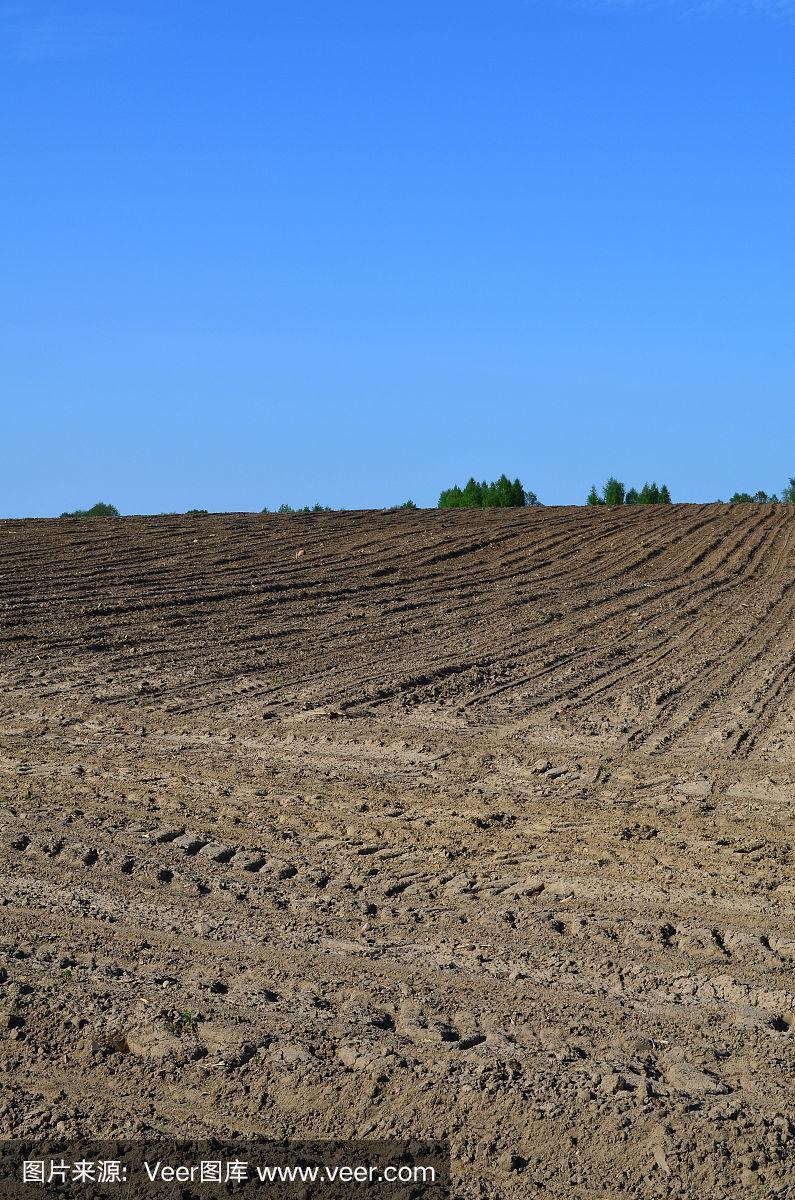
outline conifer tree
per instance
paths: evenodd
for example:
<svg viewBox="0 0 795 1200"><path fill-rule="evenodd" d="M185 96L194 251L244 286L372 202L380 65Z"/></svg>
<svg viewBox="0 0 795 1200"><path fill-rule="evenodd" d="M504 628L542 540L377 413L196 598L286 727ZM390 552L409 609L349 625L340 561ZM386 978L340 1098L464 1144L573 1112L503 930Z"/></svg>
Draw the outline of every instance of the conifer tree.
<svg viewBox="0 0 795 1200"><path fill-rule="evenodd" d="M463 489L456 485L441 492L438 503L439 508L470 507L522 507L526 505L539 505L540 501L534 492L526 491L518 477L512 481L503 473L495 482L477 481L473 476L468 480Z"/></svg>
<svg viewBox="0 0 795 1200"><path fill-rule="evenodd" d="M606 505L616 506L624 503L625 493L624 485L614 477L610 477L607 481L603 490L603 500Z"/></svg>
<svg viewBox="0 0 795 1200"><path fill-rule="evenodd" d="M462 507L481 507L483 504L483 495L485 484L481 484L476 481L474 477L470 477L463 490L462 497Z"/></svg>

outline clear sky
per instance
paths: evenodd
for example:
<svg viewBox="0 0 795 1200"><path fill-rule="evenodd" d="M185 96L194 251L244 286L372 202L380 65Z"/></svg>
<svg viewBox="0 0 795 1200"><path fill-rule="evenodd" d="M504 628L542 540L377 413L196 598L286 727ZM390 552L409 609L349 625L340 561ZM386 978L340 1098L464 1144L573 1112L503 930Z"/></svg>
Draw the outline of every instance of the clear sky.
<svg viewBox="0 0 795 1200"><path fill-rule="evenodd" d="M795 0L202 0L0 0L0 382L3 412L0 515L49 515L105 499L127 513L186 509L247 510L319 501L338 507L381 507L405 500L433 505L441 487L475 476L517 475L547 503L582 503L591 483L614 473L629 484L666 479L676 500L725 498L736 489L777 491L795 466Z"/></svg>

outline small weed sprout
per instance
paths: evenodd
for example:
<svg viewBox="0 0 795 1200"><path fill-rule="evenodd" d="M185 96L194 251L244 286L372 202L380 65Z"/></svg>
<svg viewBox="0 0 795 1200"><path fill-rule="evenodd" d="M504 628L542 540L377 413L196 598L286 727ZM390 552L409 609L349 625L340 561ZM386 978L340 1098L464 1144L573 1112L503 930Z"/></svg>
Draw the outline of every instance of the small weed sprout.
<svg viewBox="0 0 795 1200"><path fill-rule="evenodd" d="M195 1034L198 1015L195 1011L187 1009L178 1014L181 1028L181 1032L189 1034Z"/></svg>

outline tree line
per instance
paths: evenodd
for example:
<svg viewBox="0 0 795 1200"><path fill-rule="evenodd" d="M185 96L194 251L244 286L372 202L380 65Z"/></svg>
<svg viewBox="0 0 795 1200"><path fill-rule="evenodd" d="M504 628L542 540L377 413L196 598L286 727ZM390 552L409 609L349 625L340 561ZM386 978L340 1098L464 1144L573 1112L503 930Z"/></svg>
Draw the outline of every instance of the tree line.
<svg viewBox="0 0 795 1200"><path fill-rule="evenodd" d="M614 477L610 477L603 487L601 497L594 484L585 501L588 506L636 504L672 504L671 497L667 485L658 486L656 482L645 483L640 490L633 487L626 489L624 484Z"/></svg>
<svg viewBox="0 0 795 1200"><path fill-rule="evenodd" d="M518 478L511 480L505 473L492 482L478 481L472 476L463 487L455 485L442 491L436 507L444 509L542 506L541 502L535 492L526 488ZM611 476L599 492L594 484L585 500L587 506L670 505L672 501L668 485L645 482L640 489L634 487L626 488L623 482ZM735 492L729 499L728 503L778 503L795 504L795 477L790 477L779 496L759 490L755 492ZM88 509L62 513L61 518L81 519L120 516L119 510L112 504L100 502ZM333 511L331 507L317 503L296 508L284 503L275 511L280 514L309 513L327 513ZM417 505L410 499L395 507L396 509L417 510ZM207 509L191 509L184 515L201 515L207 513Z"/></svg>
<svg viewBox="0 0 795 1200"><path fill-rule="evenodd" d="M541 503L534 492L525 489L518 477L512 481L503 473L498 479L492 482L483 481L478 483L472 476L463 487L456 485L441 492L437 507L442 508L480 508L537 506Z"/></svg>
<svg viewBox="0 0 795 1200"><path fill-rule="evenodd" d="M748 492L735 492L730 498L729 503L780 503L795 504L795 477L791 477L782 489L780 498L775 494L768 494L761 489L752 494Z"/></svg>

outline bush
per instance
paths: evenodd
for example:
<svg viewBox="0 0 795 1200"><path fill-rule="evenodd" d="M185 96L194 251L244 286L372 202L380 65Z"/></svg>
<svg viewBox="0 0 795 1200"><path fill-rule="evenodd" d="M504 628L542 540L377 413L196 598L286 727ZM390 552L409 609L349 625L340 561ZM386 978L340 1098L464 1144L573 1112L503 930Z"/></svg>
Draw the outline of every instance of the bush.
<svg viewBox="0 0 795 1200"><path fill-rule="evenodd" d="M470 478L463 489L456 485L441 492L438 503L438 508L483 507L515 507L541 504L533 491L526 492L518 478L512 481L504 474L497 480L490 483Z"/></svg>
<svg viewBox="0 0 795 1200"><path fill-rule="evenodd" d="M102 502L98 502L89 509L85 510L75 510L71 512L63 512L60 518L67 518L82 519L96 517L120 517L119 511L114 505Z"/></svg>
<svg viewBox="0 0 795 1200"><path fill-rule="evenodd" d="M209 510L197 508L187 510L186 515L207 515Z"/></svg>
<svg viewBox="0 0 795 1200"><path fill-rule="evenodd" d="M402 510L416 510L417 506L413 500L408 499L397 507Z"/></svg>

